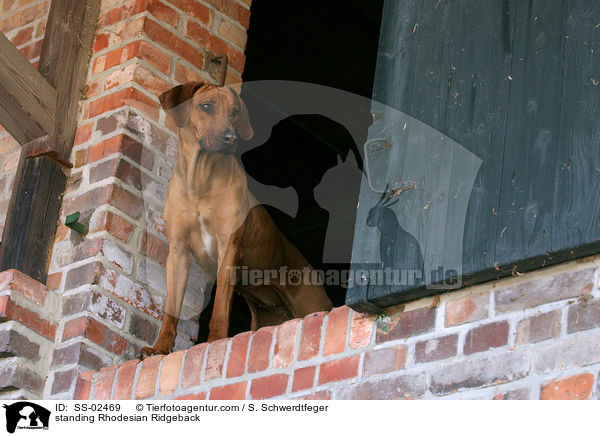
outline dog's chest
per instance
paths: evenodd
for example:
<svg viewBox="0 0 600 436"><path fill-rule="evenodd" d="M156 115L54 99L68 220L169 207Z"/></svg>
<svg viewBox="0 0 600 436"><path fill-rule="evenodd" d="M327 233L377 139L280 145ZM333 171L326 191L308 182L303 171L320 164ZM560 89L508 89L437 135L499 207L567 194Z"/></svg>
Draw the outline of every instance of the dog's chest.
<svg viewBox="0 0 600 436"><path fill-rule="evenodd" d="M198 215L199 229L203 247L205 252L210 255L213 253L216 247L215 244L216 242L214 237L209 230L207 221L200 215Z"/></svg>

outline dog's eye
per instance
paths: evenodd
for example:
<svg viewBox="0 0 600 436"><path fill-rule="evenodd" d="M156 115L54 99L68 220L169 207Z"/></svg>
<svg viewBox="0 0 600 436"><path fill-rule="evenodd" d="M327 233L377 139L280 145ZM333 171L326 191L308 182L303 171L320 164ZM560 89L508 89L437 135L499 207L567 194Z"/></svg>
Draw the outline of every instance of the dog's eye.
<svg viewBox="0 0 600 436"><path fill-rule="evenodd" d="M234 108L232 111L232 115L233 117L237 117L238 116L240 112L239 108Z"/></svg>
<svg viewBox="0 0 600 436"><path fill-rule="evenodd" d="M210 103L204 103L206 104L201 104L200 106L202 110L208 113L212 113L214 109L214 106Z"/></svg>

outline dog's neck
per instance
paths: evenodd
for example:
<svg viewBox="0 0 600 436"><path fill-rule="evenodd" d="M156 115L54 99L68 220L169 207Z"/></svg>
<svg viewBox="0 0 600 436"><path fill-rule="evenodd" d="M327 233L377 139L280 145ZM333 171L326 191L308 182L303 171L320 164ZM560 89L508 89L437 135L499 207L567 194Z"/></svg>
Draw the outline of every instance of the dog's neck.
<svg viewBox="0 0 600 436"><path fill-rule="evenodd" d="M235 156L212 152L207 151L197 144L190 144L183 140L180 135L179 148L179 154L175 172L182 178L186 188L187 193L190 198L196 198L208 195L216 188L220 186L227 186L242 183L246 186L246 180L244 172L239 165Z"/></svg>

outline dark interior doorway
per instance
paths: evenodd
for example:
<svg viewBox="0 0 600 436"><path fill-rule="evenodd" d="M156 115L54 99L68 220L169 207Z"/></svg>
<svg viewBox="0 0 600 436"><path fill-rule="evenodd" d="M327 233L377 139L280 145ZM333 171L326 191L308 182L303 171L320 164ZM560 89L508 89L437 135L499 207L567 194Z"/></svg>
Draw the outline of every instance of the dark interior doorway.
<svg viewBox="0 0 600 436"><path fill-rule="evenodd" d="M371 98L376 64L383 0L305 0L301 2L263 1L257 0L252 4L243 81L270 80L286 80L313 83L340 89ZM363 124L364 136L361 144L356 145L344 127L322 116L316 115L292 116L274 126L271 137L264 145L249 142L241 147L240 158L249 176L267 185L294 188L299 196L297 216L291 216L273 207L267 208L279 228L316 269L348 269L348 263L323 263L323 243L330 217L328 212L315 200L314 189L325 173L352 154L356 156L366 137L371 117L369 104L356 108L357 118ZM242 297L236 295L233 305L229 335L250 330L250 313ZM325 286L334 306L344 305L346 289L341 286ZM200 318L200 341L206 340L212 305L212 301ZM358 189L344 192L344 200L356 206L359 193ZM253 106L248 102L248 108L252 122ZM354 235L348 234L350 242Z"/></svg>

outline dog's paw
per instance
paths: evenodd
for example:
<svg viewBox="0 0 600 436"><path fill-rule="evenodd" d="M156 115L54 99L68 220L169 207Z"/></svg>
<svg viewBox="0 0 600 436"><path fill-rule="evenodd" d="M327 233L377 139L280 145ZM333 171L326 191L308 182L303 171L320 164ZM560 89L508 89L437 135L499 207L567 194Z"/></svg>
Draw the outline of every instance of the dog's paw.
<svg viewBox="0 0 600 436"><path fill-rule="evenodd" d="M168 354L168 352L163 352L153 347L142 347L140 351L139 356L138 356L140 360L143 360L154 355Z"/></svg>

